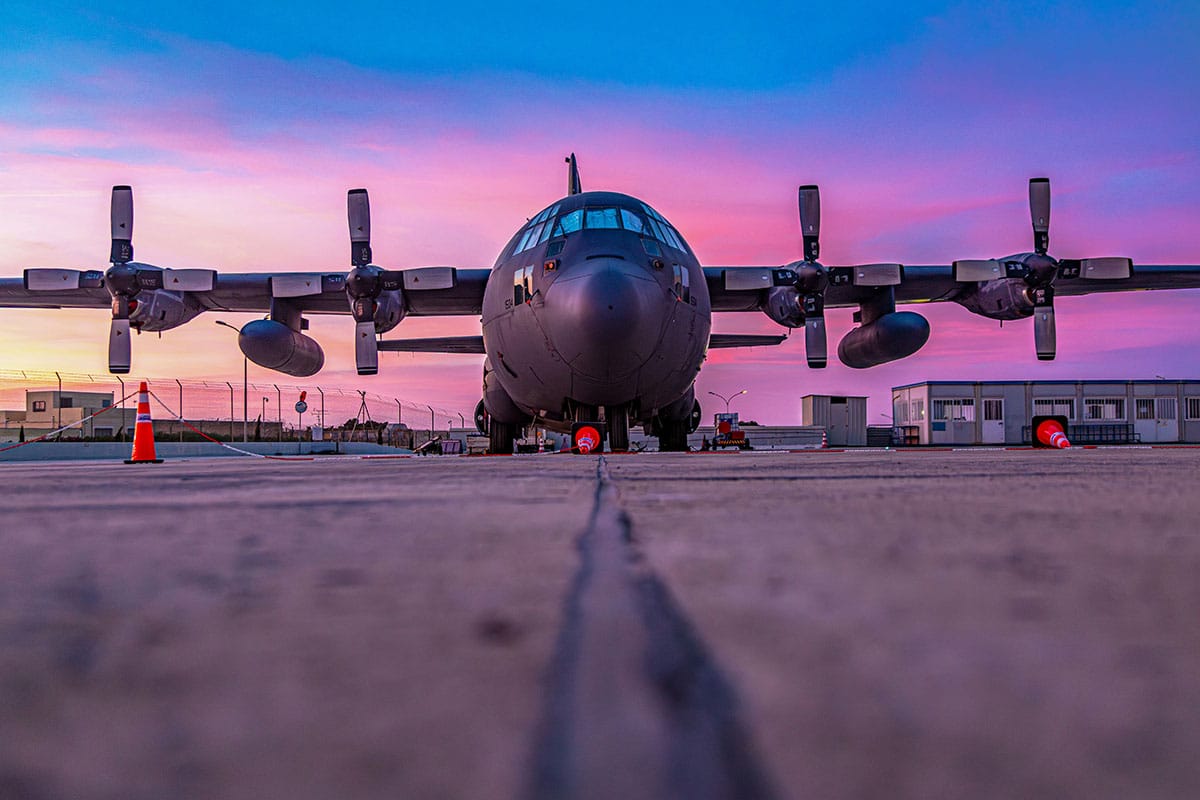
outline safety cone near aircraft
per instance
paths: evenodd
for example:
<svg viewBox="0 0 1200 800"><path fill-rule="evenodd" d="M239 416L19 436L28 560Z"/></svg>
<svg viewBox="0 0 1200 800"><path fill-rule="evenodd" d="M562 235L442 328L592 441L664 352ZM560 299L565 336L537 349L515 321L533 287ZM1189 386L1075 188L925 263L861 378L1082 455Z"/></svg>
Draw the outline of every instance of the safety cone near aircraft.
<svg viewBox="0 0 1200 800"><path fill-rule="evenodd" d="M147 382L141 381L139 388L136 422L131 458L123 463L129 464L152 463L162 463L162 459L157 459L156 454L153 427L150 412Z"/></svg>
<svg viewBox="0 0 1200 800"><path fill-rule="evenodd" d="M1072 446L1067 437L1062 423L1059 419L1047 418L1036 423L1036 435L1037 443L1048 448L1066 449Z"/></svg>
<svg viewBox="0 0 1200 800"><path fill-rule="evenodd" d="M602 441L602 435L596 426L588 424L577 424L573 433L573 445L575 450L581 454L588 454L600 449Z"/></svg>

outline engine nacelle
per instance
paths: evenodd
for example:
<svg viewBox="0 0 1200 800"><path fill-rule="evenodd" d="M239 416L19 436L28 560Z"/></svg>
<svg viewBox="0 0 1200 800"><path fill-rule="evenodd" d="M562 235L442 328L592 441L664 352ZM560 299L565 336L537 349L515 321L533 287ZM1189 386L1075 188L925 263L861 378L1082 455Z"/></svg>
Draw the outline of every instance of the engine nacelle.
<svg viewBox="0 0 1200 800"><path fill-rule="evenodd" d="M376 299L375 324L376 332L380 334L386 333L394 328L402 321L406 314L404 299L401 290L381 292Z"/></svg>
<svg viewBox="0 0 1200 800"><path fill-rule="evenodd" d="M527 413L519 408L500 384L490 363L490 359L485 359L482 402L491 418L507 424L525 425L532 421L532 417Z"/></svg>
<svg viewBox="0 0 1200 800"><path fill-rule="evenodd" d="M850 368L863 369L907 357L918 351L926 342L930 334L929 322L919 314L912 312L893 312L882 315L870 323L851 330L839 343L838 354L841 361Z"/></svg>
<svg viewBox="0 0 1200 800"><path fill-rule="evenodd" d="M319 344L314 340L282 323L271 320L257 320L244 325L239 334L239 347L248 359L263 367L297 377L308 377L320 371L324 363L324 354Z"/></svg>
<svg viewBox="0 0 1200 800"><path fill-rule="evenodd" d="M130 315L130 325L139 330L149 332L165 331L179 326L193 319L206 309L187 293L164 290L149 290L138 293L135 298L136 304Z"/></svg>
<svg viewBox="0 0 1200 800"><path fill-rule="evenodd" d="M1003 278L981 283L975 288L956 298L955 301L973 313L993 319L1002 320L1014 320L1029 317L1034 313L1034 304L1030 296L1029 286L1023 279L1007 279Z"/></svg>
<svg viewBox="0 0 1200 800"><path fill-rule="evenodd" d="M764 312L776 323L791 328L803 327L805 322L799 300L799 292L795 287L787 286L771 287L768 292Z"/></svg>

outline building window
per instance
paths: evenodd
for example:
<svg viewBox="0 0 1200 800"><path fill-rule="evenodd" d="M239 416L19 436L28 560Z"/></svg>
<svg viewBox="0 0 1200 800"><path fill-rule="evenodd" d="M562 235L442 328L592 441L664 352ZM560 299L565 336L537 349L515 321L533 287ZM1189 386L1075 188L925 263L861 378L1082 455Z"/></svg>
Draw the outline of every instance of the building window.
<svg viewBox="0 0 1200 800"><path fill-rule="evenodd" d="M983 399L983 418L985 422L992 422L1003 421L1003 399Z"/></svg>
<svg viewBox="0 0 1200 800"><path fill-rule="evenodd" d="M1159 420L1175 420L1177 417L1177 410L1176 399L1172 397L1161 397L1156 399L1156 418Z"/></svg>
<svg viewBox="0 0 1200 800"><path fill-rule="evenodd" d="M1155 420L1154 398L1139 398L1135 400L1135 418L1138 420Z"/></svg>
<svg viewBox="0 0 1200 800"><path fill-rule="evenodd" d="M916 422L922 422L925 418L925 413L924 400L922 399L911 400L910 409L910 413L911 421Z"/></svg>
<svg viewBox="0 0 1200 800"><path fill-rule="evenodd" d="M1185 419L1191 421L1200 420L1200 397L1187 397L1185 400Z"/></svg>
<svg viewBox="0 0 1200 800"><path fill-rule="evenodd" d="M908 423L909 419L909 408L908 403L901 398L894 398L893 403L893 425L900 425Z"/></svg>
<svg viewBox="0 0 1200 800"><path fill-rule="evenodd" d="M35 412L46 412L46 401L42 400L35 400L32 404L32 410Z"/></svg>
<svg viewBox="0 0 1200 800"><path fill-rule="evenodd" d="M1075 420L1075 403L1074 398L1035 398L1033 402L1033 415L1038 416L1064 416L1071 420Z"/></svg>
<svg viewBox="0 0 1200 800"><path fill-rule="evenodd" d="M975 418L974 400L969 398L961 399L936 399L932 401L932 419L965 422L973 422Z"/></svg>
<svg viewBox="0 0 1200 800"><path fill-rule="evenodd" d="M1116 421L1123 421L1127 419L1125 407L1125 398L1086 398L1084 401L1085 421L1097 422Z"/></svg>

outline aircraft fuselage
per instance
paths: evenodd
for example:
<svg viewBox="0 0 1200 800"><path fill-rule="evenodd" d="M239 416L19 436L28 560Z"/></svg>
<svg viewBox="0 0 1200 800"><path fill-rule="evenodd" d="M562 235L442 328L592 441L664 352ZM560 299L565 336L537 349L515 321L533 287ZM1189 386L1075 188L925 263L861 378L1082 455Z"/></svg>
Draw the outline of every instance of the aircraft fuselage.
<svg viewBox="0 0 1200 800"><path fill-rule="evenodd" d="M606 192L587 192L563 198L527 223L501 252L487 285L483 301L482 328L488 372L521 411L551 423L571 419L580 407L623 406L630 409L630 419L644 421L688 394L705 357L711 326L710 299L700 264L680 235L655 211L631 196Z"/></svg>

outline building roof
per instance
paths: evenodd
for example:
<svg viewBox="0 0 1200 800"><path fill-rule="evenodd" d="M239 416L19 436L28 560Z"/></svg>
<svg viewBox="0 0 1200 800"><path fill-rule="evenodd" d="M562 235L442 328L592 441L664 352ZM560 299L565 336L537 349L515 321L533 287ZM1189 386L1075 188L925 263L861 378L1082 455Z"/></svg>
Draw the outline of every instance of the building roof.
<svg viewBox="0 0 1200 800"><path fill-rule="evenodd" d="M1200 383L1200 377L1191 379L1092 379L1080 380L1070 379L1048 380L1009 380L987 381L923 381L892 387L892 391L914 388L922 386L979 386L1034 385L1062 385L1066 384L1097 385L1127 384L1148 385L1173 385L1195 383Z"/></svg>

